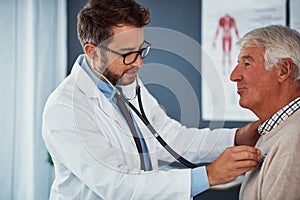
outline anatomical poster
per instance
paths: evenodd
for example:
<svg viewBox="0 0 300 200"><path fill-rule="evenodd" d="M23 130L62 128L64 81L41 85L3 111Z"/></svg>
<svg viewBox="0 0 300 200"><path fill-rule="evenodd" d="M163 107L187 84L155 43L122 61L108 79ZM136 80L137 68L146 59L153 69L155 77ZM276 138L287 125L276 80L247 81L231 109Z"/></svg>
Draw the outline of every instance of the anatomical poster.
<svg viewBox="0 0 300 200"><path fill-rule="evenodd" d="M290 14L290 27L298 31L299 33L300 31L300 14L299 10L300 6L300 1L298 0L290 0L290 10L289 8Z"/></svg>
<svg viewBox="0 0 300 200"><path fill-rule="evenodd" d="M202 82L201 86L202 92L201 96L202 100L202 116L203 120L221 121L249 121L257 118L250 110L239 107L239 97L237 93L237 88L236 83L230 81L230 74L236 65L239 49L235 44L243 35L252 29L273 24L286 24L286 0L228 0L224 1L220 0L202 0L202 17L201 38L202 44L201 64Z"/></svg>

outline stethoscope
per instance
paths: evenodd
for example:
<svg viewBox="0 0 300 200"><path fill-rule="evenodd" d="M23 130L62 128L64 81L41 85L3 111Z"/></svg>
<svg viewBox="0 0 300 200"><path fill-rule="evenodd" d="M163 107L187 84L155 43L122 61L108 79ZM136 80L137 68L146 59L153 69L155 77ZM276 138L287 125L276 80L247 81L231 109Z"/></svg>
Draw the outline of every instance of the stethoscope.
<svg viewBox="0 0 300 200"><path fill-rule="evenodd" d="M194 168L199 167L195 164L190 162L180 155L172 148L167 144L163 138L161 138L157 131L154 128L149 121L144 111L141 96L141 91L140 87L138 83L138 79L136 76L136 94L132 99L136 97L137 95L138 99L138 102L140 111L130 102L129 101L130 99L124 97L122 93L101 73L94 65L94 61L91 58L92 62L91 63L94 70L105 80L106 80L109 84L119 96L121 100L129 106L136 114L142 121L144 124L152 134L163 147L178 161L184 165L189 168ZM102 72L105 70L101 70Z"/></svg>

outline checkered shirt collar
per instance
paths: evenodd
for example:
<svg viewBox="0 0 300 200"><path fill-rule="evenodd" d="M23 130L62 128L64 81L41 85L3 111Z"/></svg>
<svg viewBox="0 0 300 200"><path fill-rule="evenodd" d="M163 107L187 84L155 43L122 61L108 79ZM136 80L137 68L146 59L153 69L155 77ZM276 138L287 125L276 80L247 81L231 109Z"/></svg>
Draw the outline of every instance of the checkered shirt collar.
<svg viewBox="0 0 300 200"><path fill-rule="evenodd" d="M282 122L294 113L300 108L300 97L298 97L280 110L258 127L258 132L260 135L264 135L272 130Z"/></svg>

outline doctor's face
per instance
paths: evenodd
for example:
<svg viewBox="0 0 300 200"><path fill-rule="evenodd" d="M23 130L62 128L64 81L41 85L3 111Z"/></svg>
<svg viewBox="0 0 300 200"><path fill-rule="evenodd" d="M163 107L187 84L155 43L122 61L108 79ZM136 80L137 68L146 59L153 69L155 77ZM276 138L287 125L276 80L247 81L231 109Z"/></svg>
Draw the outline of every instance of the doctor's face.
<svg viewBox="0 0 300 200"><path fill-rule="evenodd" d="M125 25L123 26L113 27L112 31L114 35L107 43L108 44L102 43L99 49L105 51L105 62L108 67L103 73L108 80L113 84L127 85L135 81L138 71L143 64L143 62L140 54L136 53L129 54L132 52L139 51L144 43L143 31L142 28L137 28L134 26L129 26Z"/></svg>

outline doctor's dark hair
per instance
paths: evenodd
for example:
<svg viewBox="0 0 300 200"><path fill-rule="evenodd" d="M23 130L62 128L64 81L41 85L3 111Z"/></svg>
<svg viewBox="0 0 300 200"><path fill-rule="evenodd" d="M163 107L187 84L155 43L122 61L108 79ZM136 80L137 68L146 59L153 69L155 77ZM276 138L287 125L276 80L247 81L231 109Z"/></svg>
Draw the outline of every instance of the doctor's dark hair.
<svg viewBox="0 0 300 200"><path fill-rule="evenodd" d="M111 28L120 24L131 25L135 26L139 28L147 25L150 21L150 13L148 9L140 5L133 0L90 0L81 11L77 14L77 32L78 38L82 46L88 43L91 43L97 45L101 42L107 39L113 35Z"/></svg>

